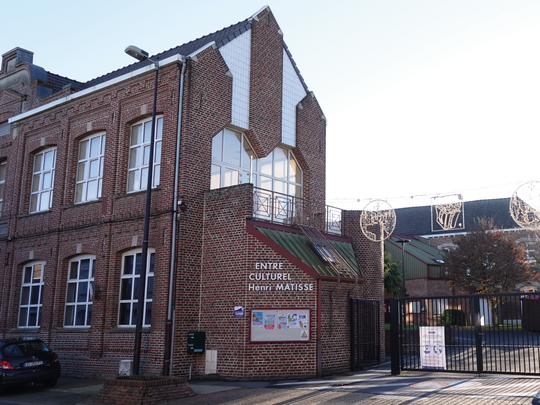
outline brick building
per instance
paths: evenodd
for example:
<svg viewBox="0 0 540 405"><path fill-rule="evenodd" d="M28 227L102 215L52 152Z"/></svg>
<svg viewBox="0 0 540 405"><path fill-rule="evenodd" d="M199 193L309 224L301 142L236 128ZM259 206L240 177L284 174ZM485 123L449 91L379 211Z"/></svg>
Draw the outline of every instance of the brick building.
<svg viewBox="0 0 540 405"><path fill-rule="evenodd" d="M141 354L141 372L147 374L185 375L218 374L225 378L306 377L344 371L350 368L349 298L366 298L382 301L382 244L366 240L359 226L359 212L346 212L325 206L325 155L326 119L313 93L308 90L283 40L283 33L267 6L248 19L150 58L159 63L156 134L148 261ZM120 361L133 357L147 172L154 85L154 65L149 61L137 62L84 83L54 74L33 64L33 52L18 48L3 54L0 81L0 260L1 264L0 336L40 336L60 354L65 375L93 376L116 375ZM204 352L187 353L188 332L205 332Z"/></svg>

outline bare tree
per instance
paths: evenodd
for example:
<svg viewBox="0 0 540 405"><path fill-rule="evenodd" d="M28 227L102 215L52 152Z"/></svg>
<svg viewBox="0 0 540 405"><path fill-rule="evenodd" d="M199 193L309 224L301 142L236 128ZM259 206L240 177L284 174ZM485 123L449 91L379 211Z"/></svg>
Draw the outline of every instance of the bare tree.
<svg viewBox="0 0 540 405"><path fill-rule="evenodd" d="M514 292L517 284L524 283L530 280L536 280L536 272L531 271L527 259L526 252L523 246L517 246L513 233L506 233L493 227L492 221L484 219L478 219L473 228L468 234L458 236L455 242L456 248L447 254L445 260L447 275L450 285L462 291L472 294L483 294L507 292Z"/></svg>

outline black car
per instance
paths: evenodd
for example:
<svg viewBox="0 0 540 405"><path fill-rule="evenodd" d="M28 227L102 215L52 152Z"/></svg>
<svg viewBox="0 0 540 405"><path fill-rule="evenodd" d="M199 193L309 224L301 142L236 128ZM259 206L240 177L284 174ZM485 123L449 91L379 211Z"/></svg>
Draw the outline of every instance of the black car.
<svg viewBox="0 0 540 405"><path fill-rule="evenodd" d="M44 342L38 339L0 339L0 391L4 386L28 383L41 383L46 387L51 387L55 386L61 373L61 369L58 357Z"/></svg>

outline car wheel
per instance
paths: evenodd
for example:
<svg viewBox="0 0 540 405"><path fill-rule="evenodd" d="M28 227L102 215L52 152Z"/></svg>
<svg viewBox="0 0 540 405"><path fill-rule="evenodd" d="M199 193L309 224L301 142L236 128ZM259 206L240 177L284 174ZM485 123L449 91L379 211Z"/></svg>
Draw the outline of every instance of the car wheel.
<svg viewBox="0 0 540 405"><path fill-rule="evenodd" d="M55 379L48 380L42 383L45 388L50 388L54 387L57 383L58 379L57 378L53 378Z"/></svg>

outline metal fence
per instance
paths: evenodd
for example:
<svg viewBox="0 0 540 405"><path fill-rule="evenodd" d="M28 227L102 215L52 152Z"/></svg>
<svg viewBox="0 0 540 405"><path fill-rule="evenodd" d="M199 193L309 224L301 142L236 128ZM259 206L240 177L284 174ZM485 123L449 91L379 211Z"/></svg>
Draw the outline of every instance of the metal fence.
<svg viewBox="0 0 540 405"><path fill-rule="evenodd" d="M322 204L316 204L301 198L254 187L253 211L256 218L270 222L293 226L294 225L304 225L314 227L325 233L331 234L342 235L342 210L338 208L333 207Z"/></svg>
<svg viewBox="0 0 540 405"><path fill-rule="evenodd" d="M351 371L361 369L363 366L380 362L380 352L381 348L380 343L380 304L378 300L353 299L351 297L350 302L350 357Z"/></svg>
<svg viewBox="0 0 540 405"><path fill-rule="evenodd" d="M444 371L481 373L540 374L540 295L533 293L511 293L503 294L433 297L410 297L391 300L390 306L392 349L392 371L395 375L400 370L423 370L433 368L422 362L421 351L428 354L433 348L426 344L421 346L420 337L429 327L437 326L442 328L431 329L444 336L440 356L444 356Z"/></svg>

